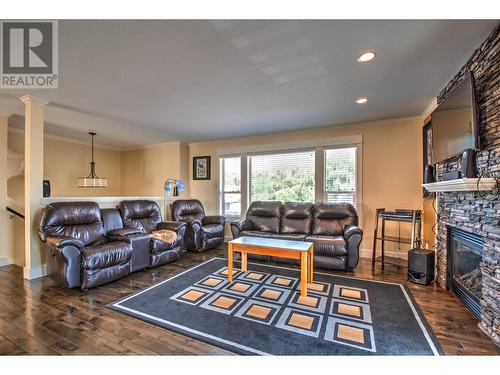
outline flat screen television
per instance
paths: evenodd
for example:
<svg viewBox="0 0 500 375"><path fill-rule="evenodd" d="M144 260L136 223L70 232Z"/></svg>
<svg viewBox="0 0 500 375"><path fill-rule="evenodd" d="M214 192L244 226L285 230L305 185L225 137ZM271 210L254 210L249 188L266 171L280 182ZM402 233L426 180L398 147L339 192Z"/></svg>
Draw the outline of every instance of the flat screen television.
<svg viewBox="0 0 500 375"><path fill-rule="evenodd" d="M431 164L435 164L455 156L470 148L479 149L480 147L478 132L478 111L476 102L474 82L474 77L471 71L448 96L438 106L431 115L432 131L432 147Z"/></svg>

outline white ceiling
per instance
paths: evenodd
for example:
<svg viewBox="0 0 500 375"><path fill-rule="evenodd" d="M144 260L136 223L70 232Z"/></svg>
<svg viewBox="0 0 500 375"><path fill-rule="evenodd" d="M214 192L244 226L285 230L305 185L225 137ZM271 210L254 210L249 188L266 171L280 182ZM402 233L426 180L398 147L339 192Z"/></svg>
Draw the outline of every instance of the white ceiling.
<svg viewBox="0 0 500 375"><path fill-rule="evenodd" d="M420 115L442 88L492 30L496 24L496 20L376 21L271 21L59 21L59 89L19 90L0 89L0 109L22 114L22 104L15 99L20 94L31 94L50 100L46 113L47 133L88 141L87 131L94 130L99 133L98 143L118 148L124 148L176 140L195 141L397 117ZM356 63L357 54L366 50L376 50L377 58L369 64ZM366 95L370 102L358 106L353 100Z"/></svg>

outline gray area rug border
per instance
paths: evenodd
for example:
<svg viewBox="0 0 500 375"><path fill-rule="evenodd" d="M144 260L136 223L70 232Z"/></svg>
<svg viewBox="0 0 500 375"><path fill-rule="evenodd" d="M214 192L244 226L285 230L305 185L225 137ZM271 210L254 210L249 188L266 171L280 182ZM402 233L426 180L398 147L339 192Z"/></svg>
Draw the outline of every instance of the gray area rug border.
<svg viewBox="0 0 500 375"><path fill-rule="evenodd" d="M115 311L137 318L141 320L173 331L180 334L190 333L193 337L198 339L234 352L234 349L239 349L238 354L263 355L272 355L219 337L206 334L175 323L166 321L160 318L149 315L126 307L120 304L159 286L202 266L217 260L227 261L227 258L213 257L171 277L153 284L107 305L107 307ZM371 282L399 286L412 310L417 321L429 345L435 356L439 356L445 354L430 326L407 286L400 283L385 281L320 272L316 271L313 273L326 276L342 278L360 281ZM282 266L261 263L249 262L247 263L259 266L282 269L292 271L297 271L296 269Z"/></svg>

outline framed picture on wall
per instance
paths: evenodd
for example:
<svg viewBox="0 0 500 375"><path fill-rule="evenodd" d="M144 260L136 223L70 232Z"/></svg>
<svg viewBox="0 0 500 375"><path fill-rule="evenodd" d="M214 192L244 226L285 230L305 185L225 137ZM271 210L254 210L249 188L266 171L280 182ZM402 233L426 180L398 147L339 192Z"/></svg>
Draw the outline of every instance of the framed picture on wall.
<svg viewBox="0 0 500 375"><path fill-rule="evenodd" d="M211 157L209 156L201 156L199 157L193 157L193 180L210 180L211 172Z"/></svg>

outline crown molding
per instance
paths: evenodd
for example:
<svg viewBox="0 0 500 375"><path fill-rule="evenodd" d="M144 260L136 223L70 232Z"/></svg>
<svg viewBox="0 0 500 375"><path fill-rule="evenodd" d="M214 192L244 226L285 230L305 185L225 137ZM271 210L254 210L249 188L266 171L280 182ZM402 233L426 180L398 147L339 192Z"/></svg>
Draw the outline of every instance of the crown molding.
<svg viewBox="0 0 500 375"><path fill-rule="evenodd" d="M44 134L44 138L50 139L58 141L66 142L90 147L91 146L91 142L82 141L64 137L48 134ZM95 148L106 149L112 151L120 152L123 151L119 148L114 147L95 143L94 146ZM24 129L9 127L8 131L14 133L20 134L24 134L25 133Z"/></svg>
<svg viewBox="0 0 500 375"><path fill-rule="evenodd" d="M25 103L30 102L36 102L45 105L49 104L50 102L49 100L43 99L35 96L29 95L24 95L18 98L21 102Z"/></svg>
<svg viewBox="0 0 500 375"><path fill-rule="evenodd" d="M429 104L423 112L420 117L421 117L422 121L426 121L424 120L436 109L437 105L437 98L435 97Z"/></svg>
<svg viewBox="0 0 500 375"><path fill-rule="evenodd" d="M180 145L184 144L189 146L189 143L185 143L185 142L181 143L180 141L172 141L168 142L156 143L145 145L139 146L135 146L128 148L121 148L120 150L124 152L151 149L168 146L175 145Z"/></svg>

